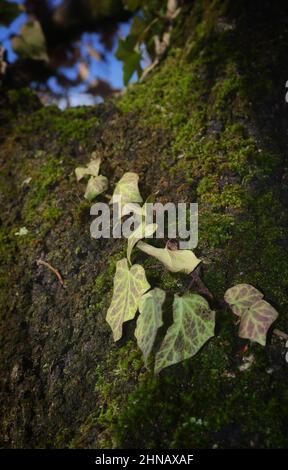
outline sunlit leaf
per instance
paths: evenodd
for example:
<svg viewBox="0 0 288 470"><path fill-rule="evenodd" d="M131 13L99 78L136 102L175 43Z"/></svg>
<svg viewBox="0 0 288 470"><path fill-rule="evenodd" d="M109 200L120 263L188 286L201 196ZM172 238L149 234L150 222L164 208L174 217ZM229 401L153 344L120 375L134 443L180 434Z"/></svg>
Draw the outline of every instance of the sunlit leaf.
<svg viewBox="0 0 288 470"><path fill-rule="evenodd" d="M248 284L238 284L227 290L224 296L225 301L228 303L232 310L236 315L240 316L246 312L248 308L254 304L257 301L263 298L263 294L253 286Z"/></svg>
<svg viewBox="0 0 288 470"><path fill-rule="evenodd" d="M202 297L196 294L191 294L180 297L175 295L173 306L173 324L169 327L158 352L156 356L155 365L155 373L159 373L163 369L173 364L178 363L195 355L199 350L210 338L214 336L215 318L215 312L211 310L207 301Z"/></svg>
<svg viewBox="0 0 288 470"><path fill-rule="evenodd" d="M24 58L28 58L36 60L40 60L48 62L49 58L47 54L45 37L43 33L42 28L40 24L37 20L31 20L23 25L20 36L14 37L12 41L13 47L16 53L17 53Z"/></svg>
<svg viewBox="0 0 288 470"><path fill-rule="evenodd" d="M140 314L137 320L137 324L135 332L135 336L137 339L137 343L140 349L142 350L145 362L146 362L151 351L154 343L157 332L163 323L162 318L162 308L165 298L165 292L158 288L154 288L154 289L143 295L140 300L139 307Z"/></svg>
<svg viewBox="0 0 288 470"><path fill-rule="evenodd" d="M121 214L123 216L128 215L131 213L133 213L139 215L142 219L143 213L143 208L137 203L128 203L123 206Z"/></svg>
<svg viewBox="0 0 288 470"><path fill-rule="evenodd" d="M95 199L95 197L107 190L108 186L108 179L104 176L100 175L95 177L91 176L88 182L84 196L84 198L90 201L94 199Z"/></svg>
<svg viewBox="0 0 288 470"><path fill-rule="evenodd" d="M110 204L118 203L120 199L122 205L129 203L140 203L143 201L139 191L138 184L139 177L137 173L130 172L125 173L117 184L112 197Z"/></svg>
<svg viewBox="0 0 288 470"><path fill-rule="evenodd" d="M130 261L132 251L134 247L138 242L141 239L150 237L155 232L157 228L157 224L152 224L146 225L144 221L138 227L130 236L128 239L127 252L127 257L129 262L131 263L131 259Z"/></svg>
<svg viewBox="0 0 288 470"><path fill-rule="evenodd" d="M77 167L75 170L77 181L79 181L85 176L89 175L94 177L98 176L101 162L101 158L96 158L95 160L91 160L86 167Z"/></svg>
<svg viewBox="0 0 288 470"><path fill-rule="evenodd" d="M122 212L122 216L128 215L131 213L133 213L139 215L143 220L144 222L147 217L147 201L143 204L142 208L139 204L140 203L126 203L124 207L123 205Z"/></svg>
<svg viewBox="0 0 288 470"><path fill-rule="evenodd" d="M191 273L199 264L202 261L196 257L194 253L190 250L177 250L173 251L166 248L157 248L139 240L137 247L142 251L149 255L154 257L160 261L169 271L174 272L183 272L187 274Z"/></svg>
<svg viewBox="0 0 288 470"><path fill-rule="evenodd" d="M257 342L263 346L265 346L267 333L269 329L273 322L277 319L278 315L277 311L267 302L262 299L257 301L251 306L247 310L241 317L239 329L239 336L242 338L246 338L251 340Z"/></svg>
<svg viewBox="0 0 288 470"><path fill-rule="evenodd" d="M125 258L117 262L116 269L116 273L114 279L114 285L112 301L107 313L106 319L113 332L114 342L120 339L122 335L122 327L123 323L134 318L139 305L140 298L150 287L145 275L145 271L143 267L139 265L133 265L129 271L128 262L126 258Z"/></svg>

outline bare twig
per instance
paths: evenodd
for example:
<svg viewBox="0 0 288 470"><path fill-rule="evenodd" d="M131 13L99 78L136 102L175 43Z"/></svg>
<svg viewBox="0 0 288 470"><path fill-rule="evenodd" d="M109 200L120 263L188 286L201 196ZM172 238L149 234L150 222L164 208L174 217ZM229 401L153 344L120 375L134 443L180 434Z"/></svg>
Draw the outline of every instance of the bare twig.
<svg viewBox="0 0 288 470"><path fill-rule="evenodd" d="M56 276L59 282L63 288L65 288L67 287L65 283L63 278L58 270L53 267L52 265L45 261L41 259L37 259L36 262L38 266L41 265L45 266L53 272Z"/></svg>

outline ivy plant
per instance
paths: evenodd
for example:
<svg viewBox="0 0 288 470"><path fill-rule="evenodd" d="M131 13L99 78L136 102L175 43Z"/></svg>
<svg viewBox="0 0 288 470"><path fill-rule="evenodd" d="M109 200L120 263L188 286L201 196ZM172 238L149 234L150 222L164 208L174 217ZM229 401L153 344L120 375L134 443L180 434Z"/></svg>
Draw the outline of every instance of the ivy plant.
<svg viewBox="0 0 288 470"><path fill-rule="evenodd" d="M121 338L123 323L134 318L138 309L139 314L135 331L135 335L139 348L143 351L144 360L146 364L153 347L158 330L163 324L162 318L163 314L162 309L166 293L157 287L151 290L143 267L137 264L130 267L132 250L135 246L147 254L156 258L171 272L183 272L189 275L201 262L191 250L171 250L167 248L157 248L142 241L143 238L147 238L153 235L157 228L157 224L146 224L146 210L145 203L139 212L142 217L142 221L128 239L127 248L127 257L117 262L112 301L107 313L106 319L112 330L115 342ZM174 322L169 328L156 356L155 365L155 373L159 373L164 368L193 356L214 333L215 315L204 298L199 295L192 294L181 297L175 296L173 307ZM135 209L134 203L143 201L138 186L138 177L136 173L129 172L124 174L116 186L110 203L120 202L127 205L129 209Z"/></svg>
<svg viewBox="0 0 288 470"><path fill-rule="evenodd" d="M137 203L144 202L138 187L139 176L133 172L126 172L116 185L110 204L121 203L122 210L120 217L127 215L132 210L141 216L141 223L128 238L127 249L127 257L117 262L111 303L107 313L106 319L113 332L114 341L118 341L122 336L124 323L135 318L138 311L135 333L138 346L142 352L146 366L153 348L159 328L165 326L163 322L163 307L165 303L166 293L161 289L157 287L152 288L147 280L145 270L142 265L131 263L132 251L136 247L146 254L155 258L162 263L165 268L173 273L180 272L190 275L198 266L201 262L191 250L170 249L168 245L164 248L156 248L142 240L151 237L157 229L157 224L146 224L146 202L141 208ZM173 304L173 322L167 330L163 340L155 356L154 372L157 374L167 367L194 356L210 338L214 337L215 321L215 312L211 309L207 300L197 293L191 293L180 296L175 294ZM279 313L267 302L263 299L264 295L256 288L248 284L239 284L227 289L224 298L226 303L240 320L238 333L240 337L254 341L265 347L268 329L277 318ZM89 178L84 197L91 201L108 188L108 181L105 176L99 175L101 161L92 154L92 158L86 167L79 167L75 170L77 182L88 176ZM210 292L209 297L214 298Z"/></svg>

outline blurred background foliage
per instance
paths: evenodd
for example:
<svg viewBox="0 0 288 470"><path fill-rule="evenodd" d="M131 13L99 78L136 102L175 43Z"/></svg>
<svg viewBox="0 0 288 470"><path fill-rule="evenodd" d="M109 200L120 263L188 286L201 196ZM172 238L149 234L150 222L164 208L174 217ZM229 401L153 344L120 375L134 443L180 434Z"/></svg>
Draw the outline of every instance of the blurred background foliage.
<svg viewBox="0 0 288 470"><path fill-rule="evenodd" d="M56 102L61 108L83 104L92 104L118 92L130 82L141 77L143 70L151 64L157 55L157 45L171 19L167 13L169 9L175 10L178 2L172 0L144 0L0 0L0 86L15 88L29 85L36 90L44 104Z"/></svg>

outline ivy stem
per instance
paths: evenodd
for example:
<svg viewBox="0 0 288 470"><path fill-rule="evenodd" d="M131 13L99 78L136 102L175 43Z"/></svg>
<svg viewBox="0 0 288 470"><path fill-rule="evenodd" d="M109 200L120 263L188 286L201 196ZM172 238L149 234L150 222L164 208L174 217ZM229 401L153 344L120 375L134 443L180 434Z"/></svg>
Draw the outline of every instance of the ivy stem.
<svg viewBox="0 0 288 470"><path fill-rule="evenodd" d="M209 298L210 300L215 301L214 297L210 290L208 288L203 281L200 276L199 269L197 269L192 273L191 274L191 279L187 289L188 291L194 285L198 288L199 292Z"/></svg>

